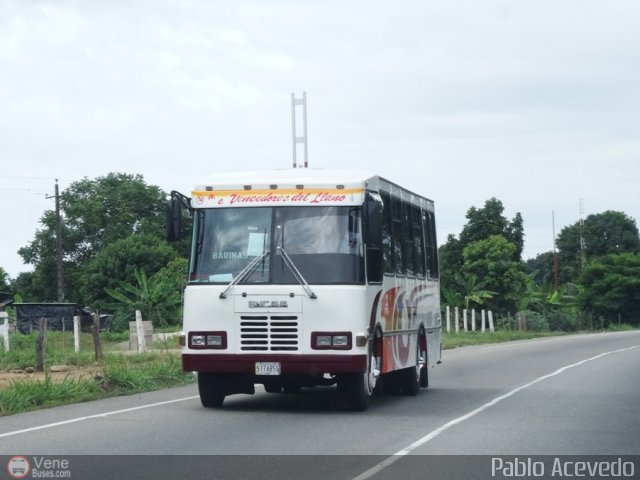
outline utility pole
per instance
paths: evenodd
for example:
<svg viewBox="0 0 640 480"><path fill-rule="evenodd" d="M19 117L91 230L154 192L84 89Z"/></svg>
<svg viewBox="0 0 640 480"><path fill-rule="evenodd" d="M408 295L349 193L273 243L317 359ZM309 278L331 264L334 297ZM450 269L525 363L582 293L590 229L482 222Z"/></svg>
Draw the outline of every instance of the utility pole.
<svg viewBox="0 0 640 480"><path fill-rule="evenodd" d="M55 193L53 197L49 196L45 198L55 198L55 206L56 224L55 228L56 232L56 273L57 295L57 299L59 303L64 303L65 299L64 297L63 274L62 249L61 223L60 206L60 200L58 179L55 179Z"/></svg>
<svg viewBox="0 0 640 480"><path fill-rule="evenodd" d="M555 219L554 211L552 211L552 221L553 243L553 264L552 268L554 284L554 291L558 291L559 287L558 270L558 263L556 247Z"/></svg>
<svg viewBox="0 0 640 480"><path fill-rule="evenodd" d="M580 219L579 223L580 227L580 250L581 268L583 271L586 263L586 247L584 237L584 223L583 219L584 207L584 202L582 198L580 200Z"/></svg>

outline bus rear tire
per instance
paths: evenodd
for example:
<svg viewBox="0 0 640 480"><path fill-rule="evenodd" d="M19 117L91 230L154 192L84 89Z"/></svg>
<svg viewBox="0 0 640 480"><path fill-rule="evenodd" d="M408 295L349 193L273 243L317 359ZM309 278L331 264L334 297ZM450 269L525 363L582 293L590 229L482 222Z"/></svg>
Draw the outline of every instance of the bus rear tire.
<svg viewBox="0 0 640 480"><path fill-rule="evenodd" d="M417 348L416 364L401 371L402 385L403 394L411 396L416 396L420 389L422 366L420 359L420 348Z"/></svg>
<svg viewBox="0 0 640 480"><path fill-rule="evenodd" d="M427 388L429 385L429 376L428 365L425 363L422 367L420 371L420 387L423 388Z"/></svg>
<svg viewBox="0 0 640 480"><path fill-rule="evenodd" d="M271 393L281 393L283 386L282 388L282 383L279 381L265 381L263 385L266 392Z"/></svg>
<svg viewBox="0 0 640 480"><path fill-rule="evenodd" d="M213 373L199 372L197 376L198 378L198 387L201 403L206 408L218 408L222 407L225 397L225 390L224 379L219 375Z"/></svg>

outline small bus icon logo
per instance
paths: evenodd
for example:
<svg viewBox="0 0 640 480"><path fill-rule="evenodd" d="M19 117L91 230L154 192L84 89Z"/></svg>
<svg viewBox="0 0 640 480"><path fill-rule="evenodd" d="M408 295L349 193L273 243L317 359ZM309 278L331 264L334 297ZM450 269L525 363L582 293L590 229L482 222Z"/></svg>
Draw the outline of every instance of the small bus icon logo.
<svg viewBox="0 0 640 480"><path fill-rule="evenodd" d="M25 478L30 472L31 468L29 462L25 457L19 456L15 456L10 458L8 463L7 468L9 474L12 478L21 479Z"/></svg>

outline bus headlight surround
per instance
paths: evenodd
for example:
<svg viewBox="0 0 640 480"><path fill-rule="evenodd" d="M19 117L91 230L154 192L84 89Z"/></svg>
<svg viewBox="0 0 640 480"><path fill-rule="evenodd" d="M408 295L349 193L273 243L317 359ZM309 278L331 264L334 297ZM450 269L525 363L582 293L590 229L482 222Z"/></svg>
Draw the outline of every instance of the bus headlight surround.
<svg viewBox="0 0 640 480"><path fill-rule="evenodd" d="M350 350L352 347L352 336L351 332L312 332L311 337L311 348L315 350Z"/></svg>

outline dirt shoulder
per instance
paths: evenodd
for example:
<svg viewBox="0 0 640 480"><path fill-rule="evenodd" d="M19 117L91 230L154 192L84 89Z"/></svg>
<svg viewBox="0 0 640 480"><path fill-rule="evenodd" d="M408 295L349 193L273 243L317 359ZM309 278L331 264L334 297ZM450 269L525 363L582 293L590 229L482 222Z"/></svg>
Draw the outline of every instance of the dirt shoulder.
<svg viewBox="0 0 640 480"><path fill-rule="evenodd" d="M51 366L47 373L50 379L55 382L60 382L66 379L74 380L89 379L94 378L97 374L101 372L101 368L95 366L87 367ZM10 371L4 371L0 372L0 389L7 387L14 382L44 382L46 376L44 372L36 372L31 369L17 369Z"/></svg>

